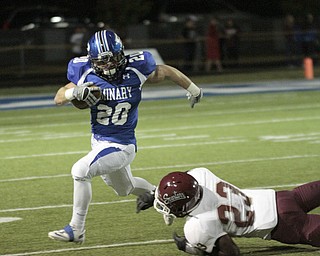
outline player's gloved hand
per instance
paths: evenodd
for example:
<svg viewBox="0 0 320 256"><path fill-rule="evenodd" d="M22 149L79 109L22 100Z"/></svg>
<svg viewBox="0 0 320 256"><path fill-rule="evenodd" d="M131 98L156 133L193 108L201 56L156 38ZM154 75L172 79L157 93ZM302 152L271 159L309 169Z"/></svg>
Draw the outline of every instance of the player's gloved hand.
<svg viewBox="0 0 320 256"><path fill-rule="evenodd" d="M138 196L136 202L137 206L136 209L136 213L139 213L141 210L145 210L153 206L153 203L155 199L154 192L155 191L150 192L148 191L143 194Z"/></svg>
<svg viewBox="0 0 320 256"><path fill-rule="evenodd" d="M200 101L203 96L203 91L201 87L200 89L200 93L196 96L192 95L189 91L186 96L187 96L187 97L190 102L191 109L192 108L193 108L195 104L200 102Z"/></svg>
<svg viewBox="0 0 320 256"><path fill-rule="evenodd" d="M90 87L94 85L94 83L92 82L87 82L75 87L73 91L73 97L78 100L80 101L84 101L90 106L92 106L96 104L100 99L101 98L97 98L93 93L101 90L100 89L99 87Z"/></svg>
<svg viewBox="0 0 320 256"><path fill-rule="evenodd" d="M173 234L174 243L175 242L178 249L185 252L189 254L203 256L208 255L213 256L216 254L208 254L203 250L190 244L184 236L179 236L175 231Z"/></svg>
<svg viewBox="0 0 320 256"><path fill-rule="evenodd" d="M179 236L175 231L173 234L173 238L176 245L178 249L182 251L186 251L186 245L187 241L185 237L183 236Z"/></svg>

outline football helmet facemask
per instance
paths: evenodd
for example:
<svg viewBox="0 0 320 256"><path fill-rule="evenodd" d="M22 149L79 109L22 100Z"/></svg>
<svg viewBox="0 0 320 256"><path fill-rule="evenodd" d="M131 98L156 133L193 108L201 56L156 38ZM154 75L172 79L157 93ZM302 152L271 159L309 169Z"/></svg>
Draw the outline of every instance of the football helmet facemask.
<svg viewBox="0 0 320 256"><path fill-rule="evenodd" d="M185 172L172 172L162 178L156 190L155 195L154 208L159 212L165 215L172 215L176 217L183 217L187 215L195 209L199 204L202 197L203 191L202 187L198 183L194 177Z"/></svg>
<svg viewBox="0 0 320 256"><path fill-rule="evenodd" d="M112 31L104 30L97 32L92 36L88 42L87 46L88 56L91 62L92 68L95 70L96 74L102 77L108 81L112 82L121 80L123 72L124 72L127 62L124 52L124 47L122 42L120 38L117 34Z"/></svg>

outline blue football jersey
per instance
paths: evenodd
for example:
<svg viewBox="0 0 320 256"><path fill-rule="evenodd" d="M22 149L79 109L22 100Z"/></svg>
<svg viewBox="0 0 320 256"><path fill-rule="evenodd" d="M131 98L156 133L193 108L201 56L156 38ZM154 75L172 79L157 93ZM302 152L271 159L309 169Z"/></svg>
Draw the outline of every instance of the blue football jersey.
<svg viewBox="0 0 320 256"><path fill-rule="evenodd" d="M126 56L128 64L123 74L123 79L120 83L114 84L110 83L104 79L95 74L87 57L74 58L68 63L67 79L77 85L81 85L85 82L91 82L100 87L104 95L105 100L100 100L96 105L91 107L91 129L94 136L97 140L105 140L122 144L136 144L135 131L138 120L138 106L141 100L142 86L146 81L149 75L155 70L156 66L155 60L150 52L145 51L132 54Z"/></svg>

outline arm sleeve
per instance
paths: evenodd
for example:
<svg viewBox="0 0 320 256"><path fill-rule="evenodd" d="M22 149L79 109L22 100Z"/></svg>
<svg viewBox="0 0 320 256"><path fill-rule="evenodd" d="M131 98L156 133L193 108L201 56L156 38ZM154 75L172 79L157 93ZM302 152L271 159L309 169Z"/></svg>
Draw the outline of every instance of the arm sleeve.
<svg viewBox="0 0 320 256"><path fill-rule="evenodd" d="M139 69L141 73L147 77L156 69L156 63L154 59L152 54L150 52L146 51L143 52L144 60L145 61L137 62L138 64L139 62Z"/></svg>
<svg viewBox="0 0 320 256"><path fill-rule="evenodd" d="M78 57L80 58L74 58L69 61L67 71L67 79L75 84L77 84L81 77L86 71L87 70L91 68L90 62L89 62L88 58L82 57Z"/></svg>
<svg viewBox="0 0 320 256"><path fill-rule="evenodd" d="M223 229L219 222L214 220L205 221L205 223L198 218L190 218L186 223L184 227L184 233L188 242L195 247L201 247L202 250L211 253L213 249L218 238L226 234Z"/></svg>

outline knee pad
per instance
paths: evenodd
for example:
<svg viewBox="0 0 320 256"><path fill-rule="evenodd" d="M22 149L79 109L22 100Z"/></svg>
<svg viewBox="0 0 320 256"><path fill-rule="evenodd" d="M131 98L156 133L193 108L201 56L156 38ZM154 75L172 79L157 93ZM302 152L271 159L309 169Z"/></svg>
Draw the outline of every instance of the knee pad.
<svg viewBox="0 0 320 256"><path fill-rule="evenodd" d="M78 180L84 181L87 180L91 180L91 177L89 171L89 167L87 163L81 159L75 163L72 167L71 172L73 179Z"/></svg>

